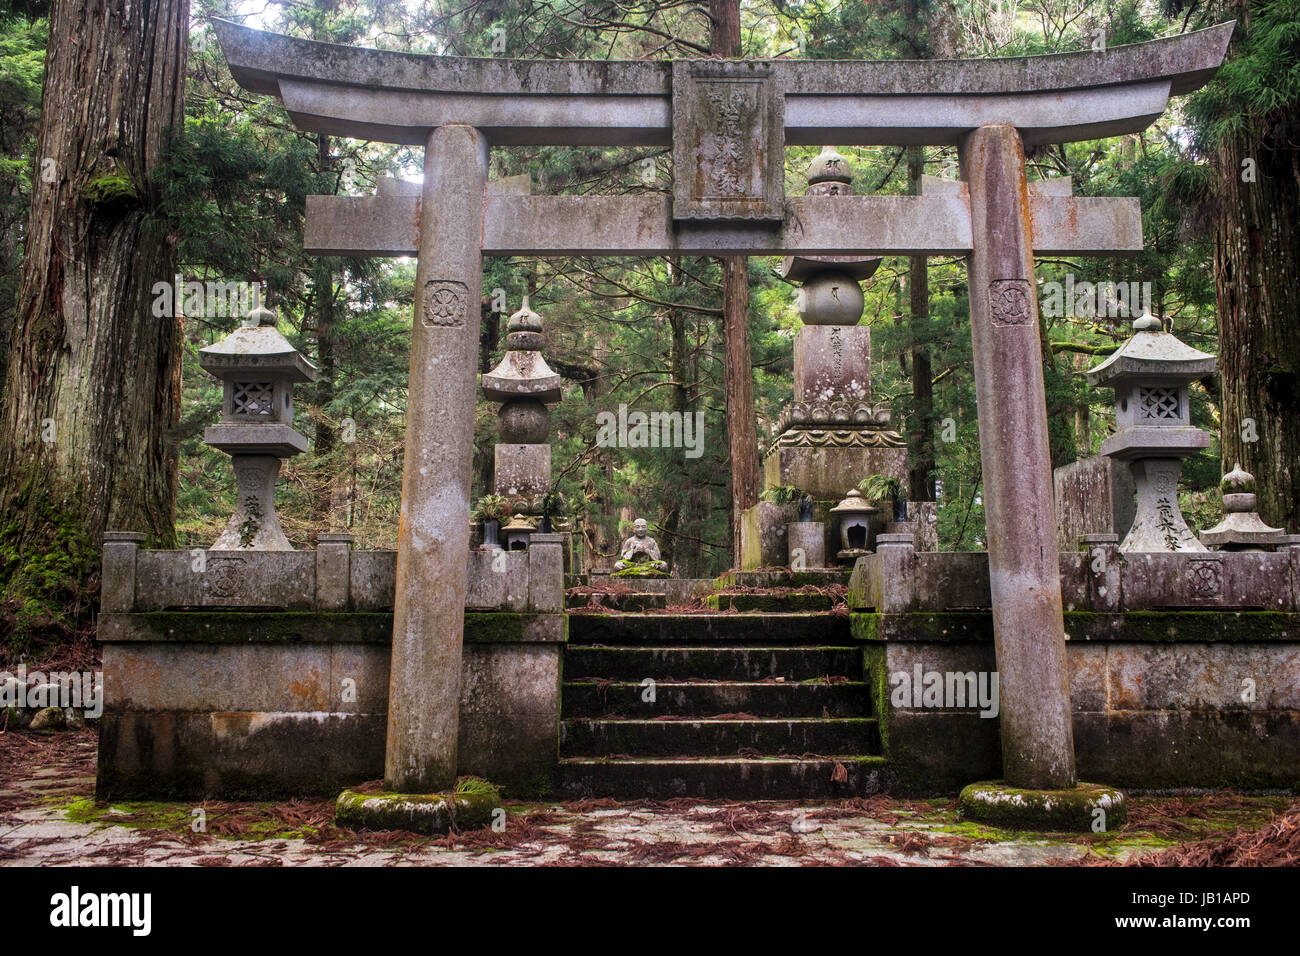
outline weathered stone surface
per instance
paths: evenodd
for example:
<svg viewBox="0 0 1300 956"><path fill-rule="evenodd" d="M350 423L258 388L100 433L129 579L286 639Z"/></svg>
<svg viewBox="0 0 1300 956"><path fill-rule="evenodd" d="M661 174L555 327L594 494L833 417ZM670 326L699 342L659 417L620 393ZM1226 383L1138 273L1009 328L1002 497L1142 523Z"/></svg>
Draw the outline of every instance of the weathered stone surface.
<svg viewBox="0 0 1300 956"><path fill-rule="evenodd" d="M473 792L451 792L443 794L362 793L346 790L338 796L335 813L335 824L341 828L357 830L402 830L429 835L485 828L493 822L494 814L501 813L499 793L485 789Z"/></svg>
<svg viewBox="0 0 1300 956"><path fill-rule="evenodd" d="M677 220L778 222L784 218L784 96L771 64L757 61L684 60L672 63L672 112L674 163L673 216Z"/></svg>
<svg viewBox="0 0 1300 956"><path fill-rule="evenodd" d="M269 454L234 454L231 459L238 486L235 509L225 529L209 550L214 551L286 551L293 550L280 525L274 504L274 489L280 466L280 457ZM257 429L262 426L246 426Z"/></svg>
<svg viewBox="0 0 1300 956"><path fill-rule="evenodd" d="M962 790L959 799L959 812L968 819L996 824L1015 829L1082 832L1119 829L1127 820L1127 808L1124 794L1116 788L1081 782L1069 789L1024 789L1011 786L1001 781L973 783Z"/></svg>
<svg viewBox="0 0 1300 956"><path fill-rule="evenodd" d="M456 776L463 611L465 604L477 355L479 340L481 276L481 230L475 216L464 216L464 203L484 195L488 144L481 133L469 126L442 126L428 134L413 323L407 423L394 610L394 631L384 783L394 791L434 792L450 787Z"/></svg>
<svg viewBox="0 0 1300 956"><path fill-rule="evenodd" d="M948 195L912 196L790 197L785 200L791 214L781 227L735 225L704 227L683 223L675 229L669 197L653 196L488 196L483 219L484 252L496 256L555 255L587 256L701 254L813 256L856 254L962 255L971 250L969 205L965 197ZM305 252L324 255L379 256L414 255L416 249L411 227L417 206L415 199L384 197L308 196L304 236ZM1139 202L1129 198L1031 196L1029 203L1037 253L1085 255L1137 252L1143 248Z"/></svg>
<svg viewBox="0 0 1300 956"><path fill-rule="evenodd" d="M100 593L101 610L112 612L133 610L135 603L136 575L136 565L139 548L146 538L143 533L110 531L105 534Z"/></svg>
<svg viewBox="0 0 1300 956"><path fill-rule="evenodd" d="M870 328L866 326L803 326L794 337L794 397L796 402L824 402L834 398L869 401L871 396L870 346Z"/></svg>
<svg viewBox="0 0 1300 956"><path fill-rule="evenodd" d="M312 552L210 551L196 555L188 551L163 551L141 550L136 557L134 609L141 610L188 607L259 607L294 610L312 608L315 598L316 555Z"/></svg>
<svg viewBox="0 0 1300 956"><path fill-rule="evenodd" d="M304 130L390 142L420 144L417 132L451 122L471 123L486 131L496 144L609 145L669 145L672 122L670 107L674 65L668 62L573 61L543 62L498 58L474 59L426 56L317 43L254 30L217 20L218 36L234 77L248 90L282 97L294 121ZM1105 51L985 60L919 61L771 61L772 77L786 93L785 139L788 144L820 146L825 143L954 144L972 127L995 122L1021 126L1031 144L1090 139L1141 131L1164 110L1168 96L1190 92L1204 83L1221 62L1234 24L1228 23L1195 32Z"/></svg>
<svg viewBox="0 0 1300 956"><path fill-rule="evenodd" d="M788 547L786 537L786 529L794 516L795 507L778 505L772 502L761 501L742 513L741 546L740 567L746 570L765 567L783 567L788 559Z"/></svg>
<svg viewBox="0 0 1300 956"><path fill-rule="evenodd" d="M146 615L112 615L114 640L105 646L105 717L101 731L100 784L103 795L244 795L336 792L339 787L379 776L383 767L383 734L389 691L391 614L287 614L279 626L260 633L256 622L273 616L248 613L205 614L160 612ZM495 775L515 796L539 793L558 757L559 657L567 634L563 615L497 613L466 615L459 774Z"/></svg>
<svg viewBox="0 0 1300 956"><path fill-rule="evenodd" d="M494 492L499 495L508 496L522 495L532 497L549 493L551 482L551 448L549 444L496 444L495 451Z"/></svg>
<svg viewBox="0 0 1300 956"><path fill-rule="evenodd" d="M804 568L822 568L826 566L826 523L812 521L810 522L793 522L786 525L786 536L788 553L787 566Z"/></svg>
<svg viewBox="0 0 1300 956"><path fill-rule="evenodd" d="M352 535L344 533L324 533L319 536L316 552L316 584L315 607L321 610L346 610L349 606L350 570L350 547Z"/></svg>
<svg viewBox="0 0 1300 956"><path fill-rule="evenodd" d="M987 126L972 132L960 150L965 178L969 184L974 248L968 264L973 350L998 664L1003 700L1001 714L1004 772L1008 783L1038 789L1069 789L1075 783L1048 435L1039 334L1029 202L1020 134L1010 126Z"/></svg>
<svg viewBox="0 0 1300 956"><path fill-rule="evenodd" d="M1128 464L1103 455L1097 455L1059 467L1053 471L1054 496L1056 507L1058 549L1062 551L1077 550L1080 536L1087 534L1117 533L1122 539L1131 528L1135 511L1136 487Z"/></svg>
<svg viewBox="0 0 1300 956"><path fill-rule="evenodd" d="M817 499L837 501L869 475L875 474L907 480L907 451L905 447L815 447L777 446L764 457L764 483L766 487L794 486Z"/></svg>

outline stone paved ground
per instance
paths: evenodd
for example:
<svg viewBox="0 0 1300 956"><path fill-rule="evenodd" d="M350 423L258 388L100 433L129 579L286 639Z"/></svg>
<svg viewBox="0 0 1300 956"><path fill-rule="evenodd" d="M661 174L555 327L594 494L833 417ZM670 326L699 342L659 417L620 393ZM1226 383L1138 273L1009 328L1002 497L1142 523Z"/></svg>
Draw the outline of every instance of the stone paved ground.
<svg viewBox="0 0 1300 956"><path fill-rule="evenodd" d="M1292 802L1288 799L1221 794L1178 798L1139 798L1133 802L1133 822L1115 834L1046 837L1005 832L958 821L951 800L905 801L885 797L803 805L773 802L678 801L621 803L604 800L549 804L509 804L504 832L483 831L434 840L407 834L357 834L332 827L329 800L264 803L205 803L206 832L193 833L196 805L155 803L96 804L93 799L94 735L88 731L47 736L10 731L0 736L0 865L357 866L460 865L802 865L959 866L1105 863L1193 841L1227 837L1242 827L1260 827Z"/></svg>

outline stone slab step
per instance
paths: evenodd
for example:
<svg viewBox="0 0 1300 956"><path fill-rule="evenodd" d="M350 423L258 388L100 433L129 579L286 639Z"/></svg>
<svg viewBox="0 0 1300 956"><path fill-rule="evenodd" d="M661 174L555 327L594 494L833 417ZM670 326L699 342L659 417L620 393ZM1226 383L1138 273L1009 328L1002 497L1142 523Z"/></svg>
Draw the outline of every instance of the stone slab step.
<svg viewBox="0 0 1300 956"><path fill-rule="evenodd" d="M826 754L880 755L880 742L877 721L872 718L845 718L835 719L803 718L789 719L656 720L623 719L619 720L574 719L562 721L561 753L566 756L600 757L613 755L646 756L740 756L743 749L760 754L799 756L810 753Z"/></svg>
<svg viewBox="0 0 1300 956"><path fill-rule="evenodd" d="M863 673L860 651L853 647L818 646L732 647L570 645L565 648L564 673L566 679L597 678L638 682L647 677L659 680L698 678L725 681L760 681L766 678L783 678L796 681L830 675L860 679Z"/></svg>
<svg viewBox="0 0 1300 956"><path fill-rule="evenodd" d="M638 593L617 595L605 593L566 595L565 602L566 609L583 608L594 606L624 612L632 612L637 613L652 609L661 609L667 607L667 595L660 593Z"/></svg>
<svg viewBox="0 0 1300 956"><path fill-rule="evenodd" d="M651 645L711 643L770 645L847 645L852 644L848 618L825 612L805 613L631 614L609 615L580 614L569 616L569 644Z"/></svg>
<svg viewBox="0 0 1300 956"><path fill-rule="evenodd" d="M809 758L647 758L633 759L563 758L559 763L560 791L565 798L607 797L637 799L697 798L702 799L783 799L788 800L842 798L870 795L880 791L886 762L883 757L848 755Z"/></svg>
<svg viewBox="0 0 1300 956"><path fill-rule="evenodd" d="M705 600L707 606L715 610L732 610L740 612L790 612L829 611L834 603L829 595L814 593L802 593L792 592L784 594L764 594L746 593L730 594L722 593L709 595Z"/></svg>
<svg viewBox="0 0 1300 956"><path fill-rule="evenodd" d="M668 715L705 717L727 714L741 714L759 717L871 717L871 702L867 683L847 681L837 683L817 682L776 683L724 682L712 683L656 682L654 702L642 699L649 688L638 682L565 681L562 687L562 717L567 718L621 716L651 718Z"/></svg>
<svg viewBox="0 0 1300 956"><path fill-rule="evenodd" d="M792 587L796 588L808 585L823 586L831 584L847 584L852 572L851 566L846 568L808 569L801 571L793 571L789 569L773 569L744 571L736 570L728 571L714 579L713 584L716 589L724 589L734 587Z"/></svg>

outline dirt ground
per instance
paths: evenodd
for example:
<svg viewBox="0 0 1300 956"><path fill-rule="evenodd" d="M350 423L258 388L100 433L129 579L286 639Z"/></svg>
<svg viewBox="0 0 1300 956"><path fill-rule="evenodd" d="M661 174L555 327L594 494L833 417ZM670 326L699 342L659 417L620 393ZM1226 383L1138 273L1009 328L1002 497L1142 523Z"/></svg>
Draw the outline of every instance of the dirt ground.
<svg viewBox="0 0 1300 956"><path fill-rule="evenodd" d="M333 801L97 804L93 795L96 740L92 730L48 735L9 731L0 734L0 865L289 866L531 865L546 866L697 865L727 866L1286 865L1300 864L1300 800L1279 796L1248 796L1227 792L1188 796L1131 798L1129 823L1115 832L1083 835L1015 833L959 820L953 800L906 801L885 796L834 802L615 801L599 800L559 803L507 803L504 828L430 838L402 832L356 833L332 825Z"/></svg>

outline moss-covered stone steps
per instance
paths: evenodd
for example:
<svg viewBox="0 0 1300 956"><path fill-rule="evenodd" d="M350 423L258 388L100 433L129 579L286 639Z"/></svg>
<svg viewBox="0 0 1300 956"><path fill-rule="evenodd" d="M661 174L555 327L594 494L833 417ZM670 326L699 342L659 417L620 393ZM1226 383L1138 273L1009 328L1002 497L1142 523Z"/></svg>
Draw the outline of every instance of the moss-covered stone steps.
<svg viewBox="0 0 1300 956"><path fill-rule="evenodd" d="M798 588L808 586L822 587L833 584L847 585L852 573L852 568L807 569L799 571L784 568L745 571L737 570L727 571L713 580L714 588L720 590L736 587L755 587L762 588L783 587Z"/></svg>
<svg viewBox="0 0 1300 956"><path fill-rule="evenodd" d="M639 681L647 677L662 680L693 678L723 681L758 681L781 678L791 682L832 675L862 677L861 649L854 647L820 646L619 646L574 644L566 648L564 677L569 680L596 679Z"/></svg>
<svg viewBox="0 0 1300 956"><path fill-rule="evenodd" d="M880 733L864 671L861 646L851 642L846 619L823 611L798 613L747 613L571 615L562 689L561 790L566 796L667 797L790 799L859 795L877 790L882 767Z"/></svg>
<svg viewBox="0 0 1300 956"><path fill-rule="evenodd" d="M572 615L569 619L569 644L649 645L709 643L779 645L801 644L806 645L851 644L848 618L825 612L765 613Z"/></svg>
<svg viewBox="0 0 1300 956"><path fill-rule="evenodd" d="M565 681L562 688L564 717L633 716L647 718L666 716L713 716L727 714L785 717L791 716L870 717L870 700L867 683L858 681L818 679L814 681L781 683L733 682L655 682L653 687L643 682Z"/></svg>
<svg viewBox="0 0 1300 956"><path fill-rule="evenodd" d="M775 594L721 592L708 595L704 601L712 610L746 612L804 612L829 611L834 603L830 595L819 593L788 592Z"/></svg>
<svg viewBox="0 0 1300 956"><path fill-rule="evenodd" d="M787 718L674 720L636 719L604 720L581 718L563 721L562 748L567 755L578 757L600 757L615 754L662 757L682 755L735 757L742 753L796 757L806 754L839 754L874 755L880 752L879 730L875 718Z"/></svg>
<svg viewBox="0 0 1300 956"><path fill-rule="evenodd" d="M565 758L560 761L560 789L566 798L611 797L622 799L661 799L682 797L706 799L807 799L846 798L878 792L886 763L880 756L836 755L801 758L775 757L744 758L693 757Z"/></svg>
<svg viewBox="0 0 1300 956"><path fill-rule="evenodd" d="M593 594L578 594L566 595L565 605L567 609L596 607L623 612L641 613L653 609L667 608L668 596L662 593L646 593L616 594L598 592Z"/></svg>

